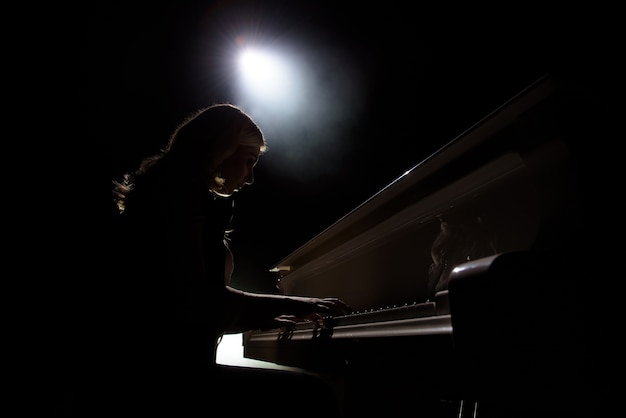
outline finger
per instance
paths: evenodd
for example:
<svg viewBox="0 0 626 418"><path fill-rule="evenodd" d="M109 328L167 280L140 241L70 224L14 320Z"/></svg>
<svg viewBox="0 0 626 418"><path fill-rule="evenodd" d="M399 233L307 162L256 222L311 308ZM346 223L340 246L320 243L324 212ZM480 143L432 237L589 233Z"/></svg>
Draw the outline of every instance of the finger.
<svg viewBox="0 0 626 418"><path fill-rule="evenodd" d="M292 327L296 325L296 321L292 319L289 319L285 317L279 317L274 319L274 321L277 327Z"/></svg>
<svg viewBox="0 0 626 418"><path fill-rule="evenodd" d="M352 308L344 302L338 299L331 299L325 301L330 305L328 305L334 314L346 314L352 312Z"/></svg>

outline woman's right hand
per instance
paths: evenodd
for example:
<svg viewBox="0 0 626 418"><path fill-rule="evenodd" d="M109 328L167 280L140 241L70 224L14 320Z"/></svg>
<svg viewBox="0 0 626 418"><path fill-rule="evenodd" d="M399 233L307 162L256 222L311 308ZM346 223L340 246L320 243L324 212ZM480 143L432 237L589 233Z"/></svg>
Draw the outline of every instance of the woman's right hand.
<svg viewBox="0 0 626 418"><path fill-rule="evenodd" d="M333 297L325 298L293 296L283 296L288 302L289 309L285 309L284 315L294 318L296 321L301 320L316 321L328 316L340 316L349 314L354 310L341 299Z"/></svg>

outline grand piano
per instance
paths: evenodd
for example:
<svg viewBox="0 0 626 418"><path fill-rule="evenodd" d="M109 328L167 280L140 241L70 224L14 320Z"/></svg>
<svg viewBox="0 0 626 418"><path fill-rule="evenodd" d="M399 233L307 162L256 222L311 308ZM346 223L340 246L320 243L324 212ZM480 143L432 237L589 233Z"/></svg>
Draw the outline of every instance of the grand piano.
<svg viewBox="0 0 626 418"><path fill-rule="evenodd" d="M295 328L247 332L243 336L244 357L301 368L326 380L336 392L344 417L401 413L429 417L478 417L583 416L586 410L574 401L585 387L579 364L585 347L581 339L578 269L584 269L578 225L585 216L585 195L581 189L579 140L573 127L584 100L557 78L545 75L270 268L282 293L287 295L338 296L355 309L351 315L298 324ZM303 394L303 407L315 407L314 394Z"/></svg>

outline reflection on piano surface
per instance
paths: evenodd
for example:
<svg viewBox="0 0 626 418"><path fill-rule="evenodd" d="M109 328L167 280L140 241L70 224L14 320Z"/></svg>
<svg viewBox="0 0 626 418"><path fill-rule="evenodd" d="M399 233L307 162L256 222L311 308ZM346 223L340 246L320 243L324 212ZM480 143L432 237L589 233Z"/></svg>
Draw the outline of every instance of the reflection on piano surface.
<svg viewBox="0 0 626 418"><path fill-rule="evenodd" d="M306 369L328 379L342 401L344 416L411 411L421 416L516 416L559 415L569 411L565 401L579 381L571 362L577 354L574 306L575 283L571 282L574 237L571 226L583 216L577 177L577 159L562 128L565 122L561 84L545 76L272 267L284 294L339 297L356 309L353 314L298 325L295 329L245 333L244 356Z"/></svg>

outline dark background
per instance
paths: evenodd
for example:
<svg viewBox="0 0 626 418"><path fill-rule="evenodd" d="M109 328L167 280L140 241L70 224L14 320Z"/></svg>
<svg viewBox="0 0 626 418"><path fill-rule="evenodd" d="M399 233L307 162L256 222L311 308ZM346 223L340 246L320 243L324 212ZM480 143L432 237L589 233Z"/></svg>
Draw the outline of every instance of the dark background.
<svg viewBox="0 0 626 418"><path fill-rule="evenodd" d="M83 63L88 79L89 137L111 153L112 166L109 180L118 179L146 156L162 147L172 129L188 112L219 101L237 104L230 78L224 75L224 51L239 35L288 44L308 59L322 89L355 83L359 95L328 95L322 105L335 123L331 129L304 128L292 130L299 116L287 115L270 127L259 121L271 148L258 165L255 184L237 194L233 245L236 263L234 285L253 290L274 290L269 268L459 134L544 74L553 74L593 88L602 88L607 58L611 54L602 15L587 9L521 5L506 8L455 6L428 9L410 2L359 3L320 1L183 1L166 3L133 2L119 7L102 1L89 16ZM311 109L321 105L311 100Z"/></svg>
<svg viewBox="0 0 626 418"><path fill-rule="evenodd" d="M28 275L26 299L17 316L35 304L42 309L35 322L50 329L42 335L25 326L24 331L37 339L29 346L51 371L43 381L66 417L71 415L83 390L91 391L92 363L105 359L106 334L98 322L117 308L108 295L124 290L110 288L109 279L114 272L116 258L125 256L125 247L108 234L111 183L161 147L176 124L190 111L219 101L237 104L229 78L223 75L223 52L241 33L287 43L308 59L320 86L359 85L358 96L331 95L321 106L327 108L336 129L294 131L298 116L288 115L271 125L263 124L271 149L257 167L255 184L237 195L236 231L233 244L236 260L235 285L254 290L273 290L274 280L268 269L534 81L550 73L591 91L598 119L585 125L597 126L599 132L584 142L583 178L591 192L589 219L582 233L593 232L584 251L590 251L580 278L584 313L592 330L589 360L597 372L591 380L606 401L612 381L604 374L613 370L613 340L618 326L607 320L622 305L617 287L623 255L621 218L621 163L622 130L612 112L624 98L615 86L623 74L614 66L623 56L616 11L599 4L507 3L495 6L460 5L447 2L439 7L404 1L373 3L318 0L224 1L179 0L175 2L96 2L66 11L53 4L54 11L66 12L65 20L37 9L38 18L51 26L24 25L19 30L36 32L34 49L24 50L35 62L27 76L54 86L55 94L36 93L59 127L33 119L18 128L37 129L36 139L68 154L60 163L45 151L36 153L54 167L61 164L63 174L47 173L35 181L51 184L52 194L44 197L35 187L34 225L53 224L54 231L36 229L41 242L29 242L28 251L43 249L50 257L20 264L21 269L44 268L44 274ZM67 66L58 53L67 42L72 58L79 58L80 109L68 100L69 86L75 84L76 68ZM97 211L85 201L94 184L86 184L94 170L99 181ZM40 301L32 299L32 279L44 278ZM77 115L87 121L85 131L72 125ZM48 73L49 68L64 73L69 83ZM21 187L23 172L16 172L11 181ZM52 278L48 270L58 265L60 274ZM25 69L18 59L12 68ZM65 138L78 134L77 143ZM35 16L34 8L23 15ZM34 236L22 233L24 241Z"/></svg>

